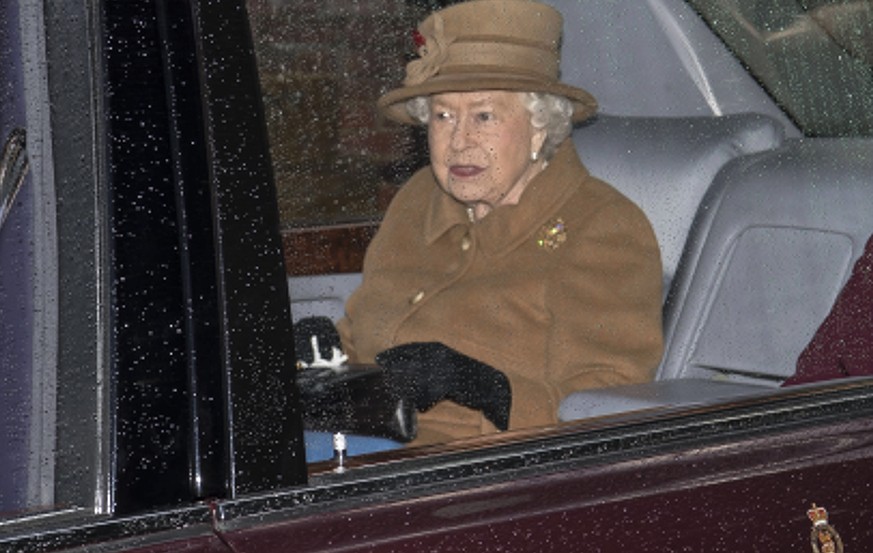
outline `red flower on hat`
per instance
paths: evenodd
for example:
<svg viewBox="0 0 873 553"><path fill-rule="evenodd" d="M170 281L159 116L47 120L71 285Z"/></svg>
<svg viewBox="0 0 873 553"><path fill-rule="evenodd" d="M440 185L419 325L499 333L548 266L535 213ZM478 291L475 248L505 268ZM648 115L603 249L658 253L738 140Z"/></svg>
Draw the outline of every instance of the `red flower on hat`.
<svg viewBox="0 0 873 553"><path fill-rule="evenodd" d="M413 29L413 39L416 49L426 45L426 39L422 33L417 29Z"/></svg>
<svg viewBox="0 0 873 553"><path fill-rule="evenodd" d="M444 23L442 17L438 14L433 14L433 29L428 31L427 37L417 29L413 33L413 39L416 45L419 59L411 61L407 66L407 75L404 81L404 86L412 86L420 84L439 72L441 66L445 61L448 55L448 48L451 43L444 35Z"/></svg>

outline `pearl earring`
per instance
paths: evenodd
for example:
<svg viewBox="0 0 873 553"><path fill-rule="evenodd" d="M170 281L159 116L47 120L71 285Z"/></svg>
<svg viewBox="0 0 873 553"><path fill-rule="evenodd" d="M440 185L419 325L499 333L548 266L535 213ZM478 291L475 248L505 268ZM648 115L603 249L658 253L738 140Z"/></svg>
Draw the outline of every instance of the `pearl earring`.
<svg viewBox="0 0 873 553"><path fill-rule="evenodd" d="M538 159L538 152L534 151L531 154L531 161L536 162Z"/></svg>

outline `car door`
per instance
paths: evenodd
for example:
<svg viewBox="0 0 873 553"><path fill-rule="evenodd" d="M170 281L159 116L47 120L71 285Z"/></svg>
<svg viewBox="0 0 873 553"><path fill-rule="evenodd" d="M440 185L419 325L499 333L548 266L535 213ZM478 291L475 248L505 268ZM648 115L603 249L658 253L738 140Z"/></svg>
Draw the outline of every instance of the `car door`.
<svg viewBox="0 0 873 553"><path fill-rule="evenodd" d="M4 231L3 272L8 281L2 307L5 328L21 329L5 336L3 372L5 420L3 470L14 476L2 488L3 547L24 550L35 525L42 547L61 548L126 536L135 526L153 531L186 528L168 538L205 551L224 548L213 532L208 500L307 481L294 383L291 326L271 174L251 48L240 48L249 38L246 18L238 16L239 3L61 3L15 2L4 4L3 50L10 72L4 71L4 133L20 128L27 141L9 141L3 173L22 176L18 193L5 195L11 206ZM30 171L20 168L30 158Z"/></svg>
<svg viewBox="0 0 873 553"><path fill-rule="evenodd" d="M871 384L869 378L785 390L769 389L763 395L637 410L418 449L406 448L309 464L294 381L292 318L331 305L329 313L340 313L344 286L353 286L367 240L377 227L378 209L342 218L323 216L332 206L342 215L353 208L331 195L360 181L359 201L382 208L405 175L421 163L421 137L368 120L351 133L307 116L340 103L361 114L371 102L346 72L362 78L378 61L361 54L373 36L395 40L390 71L401 70L410 26L432 3L341 3L328 5L220 0L183 2L9 3L7 42L37 49L43 58L19 55L25 99L44 111L11 111L10 121L27 129L30 167L23 185L38 188L57 230L33 241L58 261L41 265L42 289L24 278L31 295L53 302L47 288L57 288L53 320L39 322L46 309L3 303L3 320L27 321L25 338L27 364L3 364L5 430L4 472L28 471L28 496L19 480L5 480L0 548L12 551L402 551L406 550L635 551L795 551L809 547L822 512L849 551L871 549ZM265 22L299 66L267 66L249 30ZM316 38L345 47L347 65L312 48ZM328 279L311 297L293 295L311 276ZM3 267L22 263L31 253L16 250L3 256ZM360 157L313 149L314 141L329 149L341 143ZM303 219L287 222L288 202L302 204ZM298 113L296 129L275 114ZM311 187L330 190L318 205ZM352 88L348 95L331 96L342 83Z"/></svg>

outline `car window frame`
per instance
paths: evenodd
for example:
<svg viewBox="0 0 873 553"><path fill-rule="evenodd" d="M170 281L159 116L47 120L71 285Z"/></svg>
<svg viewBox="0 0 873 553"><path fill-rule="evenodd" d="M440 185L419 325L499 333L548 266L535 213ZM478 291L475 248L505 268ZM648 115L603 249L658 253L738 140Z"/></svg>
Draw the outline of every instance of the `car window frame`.
<svg viewBox="0 0 873 553"><path fill-rule="evenodd" d="M42 13L29 13L35 26L29 40L44 41L45 57L42 91L32 101L51 108L51 120L33 142L51 144L50 166L41 175L47 188L56 188L58 323L41 330L57 336L57 366L39 368L57 370L56 409L51 419L59 421L51 478L38 484L54 488L50 503L0 521L3 528L26 527L33 521L66 520L114 515L209 497L230 497L283 484L306 482L301 426L293 381L293 349L289 308L276 211L264 208L262 199L275 197L251 46L243 47L250 35L239 1L171 3L188 14L186 23L165 11L152 18L153 32L168 38L173 25L190 25L189 33L210 33L214 38L192 54L185 77L208 92L199 144L208 146L206 160L188 180L188 187L147 206L121 201L124 175L113 168L150 171L156 160L142 151L112 151L113 121L135 117L137 97L127 104L112 97L113 67L146 54L137 42L112 43L114 59L106 53L113 29L106 27L103 8L124 9L134 3L48 3ZM208 448L222 459L211 473L212 486L203 487L204 466L195 464L191 475L184 465L178 479L185 479L175 496L148 503L135 495L120 496L117 491L138 480L169 482L159 467L171 457L160 450L147 455L153 469L120 469L119 451L136 447L145 434L124 431L118 410L120 401L136 409L172 392L179 382L172 379L129 397L120 392L123 378L116 367L124 352L143 347L135 340L125 340L123 328L143 328L142 314L117 303L120 283L149 287L148 278L120 265L113 236L134 237L122 246L139 255L158 247L147 229L121 225L139 210L171 209L178 194L195 196L195 185L208 184L212 200L199 196L201 229L177 231L181 241L197 232L218 243L207 262L216 266L212 293L220 311L208 320L217 330L213 342L199 347L221 353L221 378L212 380L208 390L195 378L193 397L212 397L219 436L210 443L190 444L192 458ZM179 257L186 248L170 244L155 256ZM137 376L131 376L127 390L138 390ZM188 106L184 113L200 113L202 106ZM241 153L249 163L232 165ZM157 336L151 347L159 350L163 344ZM150 54L157 57L172 55L167 50ZM249 136L241 150L238 136ZM249 324L254 318L263 321L262 327ZM170 187L185 180L177 174ZM188 273L197 268L188 257ZM153 416L143 410L133 418ZM186 47L183 41L166 47ZM136 194L137 181L128 186ZM246 236L242 245L234 236Z"/></svg>

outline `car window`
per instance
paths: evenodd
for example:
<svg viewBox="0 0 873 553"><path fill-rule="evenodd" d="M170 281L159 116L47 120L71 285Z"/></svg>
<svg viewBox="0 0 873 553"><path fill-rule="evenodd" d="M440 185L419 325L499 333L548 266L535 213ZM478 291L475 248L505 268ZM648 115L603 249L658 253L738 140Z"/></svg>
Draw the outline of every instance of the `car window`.
<svg viewBox="0 0 873 553"><path fill-rule="evenodd" d="M873 4L865 0L739 1L689 0L692 4L804 132L808 136L873 136Z"/></svg>
<svg viewBox="0 0 873 553"><path fill-rule="evenodd" d="M681 305L685 276L673 281L698 202L718 197L708 186L731 157L776 150L799 133L806 136L858 137L871 135L873 80L868 48L871 23L869 2L762 2L756 1L664 3L657 9L639 3L586 12L585 2L550 2L565 13L563 71L577 86L593 86L604 108L598 120L577 132L576 145L587 167L639 203L655 226L661 243L668 324ZM359 281L335 273L360 273L362 254L392 196L414 170L427 163L427 148L422 131L379 119L374 101L402 80L404 67L413 55L411 31L424 15L441 6L435 2L346 2L313 13L304 3L247 0L270 139L288 271L292 278L292 315L327 314L335 319L343 313L343 300ZM678 363L695 365L689 376L762 384L773 390L793 369L793 362L826 314L860 249L860 243L820 243L833 256L810 264L793 249L768 245L759 249L753 234L736 249L735 267L750 266L781 251L797 276L760 293L763 302L785 290L815 301L793 303L806 319L792 322L775 343L750 345L738 358L720 343L775 339L751 325L735 333L733 324L701 326L703 341L669 346L686 350ZM673 147L688 161L659 182L624 187L622 169L651 160L651 179L674 161ZM829 289L823 294L804 286L819 271L828 271ZM799 234L775 238L775 243L810 240L810 249L818 238ZM724 295L752 285L729 279ZM754 301L748 310L725 313L731 317L754 316ZM590 46L598 53L590 62L577 54ZM845 151L863 151L864 145L854 144ZM306 279L328 273L329 280Z"/></svg>
<svg viewBox="0 0 873 553"><path fill-rule="evenodd" d="M307 2L248 0L247 5L254 38L271 145L280 212L284 228L378 220L397 187L427 159L421 133L381 120L374 109L375 99L397 83L412 47L412 31L419 20L439 3L424 1L335 2L316 10Z"/></svg>
<svg viewBox="0 0 873 553"><path fill-rule="evenodd" d="M413 171L427 162L426 147L421 131L381 120L374 109L375 99L402 80L402 69L412 54L411 30L428 11L438 7L440 2L348 2L322 10L310 10L305 3L249 0L248 4L268 125L283 229L378 220L396 190ZM807 136L853 136L873 134L873 55L870 50L873 9L867 1L783 2L692 0L693 5L791 119ZM613 90L600 73L610 67L597 60L598 72L582 71L594 90ZM615 67L627 72L640 68L616 62ZM564 40L578 47L585 37ZM572 75L580 70L570 65L563 72ZM752 104L745 109L759 112L762 107ZM576 61L565 53L565 66ZM607 98L602 102L609 109L614 100ZM634 80L631 74L612 77ZM619 109L633 111L634 106L623 106ZM667 94L659 102L671 102Z"/></svg>

